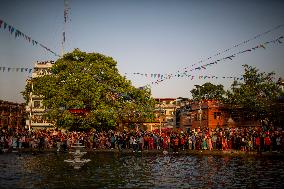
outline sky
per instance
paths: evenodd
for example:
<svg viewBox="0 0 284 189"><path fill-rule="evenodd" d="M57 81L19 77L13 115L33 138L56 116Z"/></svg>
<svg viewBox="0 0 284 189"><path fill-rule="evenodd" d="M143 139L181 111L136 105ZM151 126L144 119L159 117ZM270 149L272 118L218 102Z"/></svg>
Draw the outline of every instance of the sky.
<svg viewBox="0 0 284 189"><path fill-rule="evenodd" d="M282 43L277 42L266 44L265 47L243 53L237 54L284 35L284 1L278 0L188 0L72 0L66 0L69 8L67 21L64 25L64 0L0 0L0 19L38 43L34 45L22 36L17 37L7 29L0 28L0 67L5 67L5 71L0 70L0 100L15 102L24 102L21 93L24 89L26 80L32 75L27 71L16 71L11 68L33 68L36 61L57 60L57 56L46 50L40 44L60 55L64 52L70 52L77 48L85 52L97 52L114 58L117 62L117 67L121 75L125 76L137 87L148 85L151 89L153 98L174 98L181 97L190 98L194 85L201 85L209 81L216 85L221 84L228 90L233 81L230 77L241 78L244 71L242 65L247 64L257 68L261 72L275 72L275 76L284 78L284 38ZM161 82L155 83L163 74L163 78L170 74L177 75ZM66 40L63 48L61 44L63 39L63 30L66 34ZM217 60L223 60L209 66L203 66ZM232 59L225 58L236 53ZM188 77L182 74L186 69ZM206 68L190 70L202 66ZM204 79L204 76L211 76L211 78Z"/></svg>

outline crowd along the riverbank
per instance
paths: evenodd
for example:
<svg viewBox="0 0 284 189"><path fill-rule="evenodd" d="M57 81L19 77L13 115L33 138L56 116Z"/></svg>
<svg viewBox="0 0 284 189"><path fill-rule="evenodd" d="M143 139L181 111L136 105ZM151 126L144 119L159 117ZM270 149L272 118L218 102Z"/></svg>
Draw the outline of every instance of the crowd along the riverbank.
<svg viewBox="0 0 284 189"><path fill-rule="evenodd" d="M94 130L87 132L75 132L63 131L56 129L37 130L33 131L21 130L16 131L4 129L0 129L0 150L3 152L10 152L14 150L37 150L42 151L47 150L66 151L70 149L73 144L79 141L85 146L87 150L116 150L120 151L125 150L137 152L147 151L170 151L174 153L183 152L205 151L212 152L216 151L255 152L259 153L264 152L271 152L284 153L284 131L280 128L273 128L267 129L260 127L242 127L240 128L218 128L209 130L208 128L198 129L187 132L170 130L156 131L151 132L147 131L116 131L112 130L99 132Z"/></svg>

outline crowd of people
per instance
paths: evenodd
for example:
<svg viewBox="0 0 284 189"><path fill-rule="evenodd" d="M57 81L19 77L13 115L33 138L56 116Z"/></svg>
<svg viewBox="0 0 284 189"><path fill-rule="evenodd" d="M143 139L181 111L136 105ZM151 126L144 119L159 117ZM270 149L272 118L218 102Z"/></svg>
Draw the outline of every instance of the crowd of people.
<svg viewBox="0 0 284 189"><path fill-rule="evenodd" d="M98 131L94 130L86 132L72 132L55 129L34 130L30 131L25 130L1 129L0 132L0 147L1 151L11 151L15 149L35 149L39 150L52 149L59 151L66 151L74 145L78 141L83 144L86 148L94 150L105 149L115 150L113 149L137 151L151 150L172 151L176 153L182 150L222 150L257 151L255 152L271 151L284 152L284 131L280 128L273 128L267 129L260 127L243 127L239 128L219 128L211 129L205 128L201 129L199 128L186 132L169 129L160 132L156 130L152 131L116 131L112 130L106 131Z"/></svg>

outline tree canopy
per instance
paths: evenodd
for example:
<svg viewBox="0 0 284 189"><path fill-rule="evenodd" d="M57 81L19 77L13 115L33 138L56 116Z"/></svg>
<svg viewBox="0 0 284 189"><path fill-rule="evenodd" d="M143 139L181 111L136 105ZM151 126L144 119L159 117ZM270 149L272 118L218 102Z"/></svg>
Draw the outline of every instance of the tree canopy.
<svg viewBox="0 0 284 189"><path fill-rule="evenodd" d="M31 90L31 82L33 85L33 94L43 97L43 105L47 108L46 117L57 126L73 130L87 129L91 128L102 129L113 128L122 122L136 122L149 121L154 117L153 112L155 101L151 96L151 92L148 87L136 88L132 86L131 82L119 74L117 67L117 63L113 58L97 53L86 53L76 49L73 52L65 54L62 58L58 59L51 69L51 74L40 77L34 78L28 83L23 93L26 100ZM73 109L82 109L87 112L82 116L74 115L69 111Z"/></svg>
<svg viewBox="0 0 284 189"><path fill-rule="evenodd" d="M274 81L274 77L275 73L273 72L268 73L260 72L257 68L247 65L243 65L244 69L244 75L243 73L244 82L236 81L231 85L231 91L227 91L228 101L233 107L240 107L247 110L248 116L254 117L255 120L265 120L270 123L274 123L275 125L279 124L280 113L278 105L277 100L281 93L280 86Z"/></svg>
<svg viewBox="0 0 284 189"><path fill-rule="evenodd" d="M224 98L225 93L224 86L222 85L215 85L209 82L206 83L202 85L195 85L196 88L195 88L190 91L192 95L193 100L198 100L196 101L205 100L223 100Z"/></svg>

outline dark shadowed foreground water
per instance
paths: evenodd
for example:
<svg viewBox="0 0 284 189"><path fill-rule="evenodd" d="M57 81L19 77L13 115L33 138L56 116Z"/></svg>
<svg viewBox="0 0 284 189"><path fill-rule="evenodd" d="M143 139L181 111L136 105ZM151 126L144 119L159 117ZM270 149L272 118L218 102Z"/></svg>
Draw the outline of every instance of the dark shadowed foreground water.
<svg viewBox="0 0 284 189"><path fill-rule="evenodd" d="M48 153L35 155L29 154L23 154L20 156L14 153L9 154L0 154L0 188L284 188L284 160L279 157L239 157L217 156L207 156L203 155L199 156L169 155L165 156L161 155L141 156L124 156L117 154L104 153L98 154L88 154L84 157L93 160L78 170L74 170L69 164L64 162L69 156L63 153Z"/></svg>

